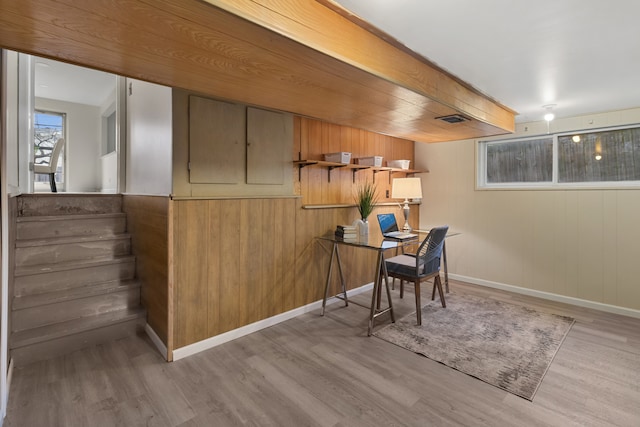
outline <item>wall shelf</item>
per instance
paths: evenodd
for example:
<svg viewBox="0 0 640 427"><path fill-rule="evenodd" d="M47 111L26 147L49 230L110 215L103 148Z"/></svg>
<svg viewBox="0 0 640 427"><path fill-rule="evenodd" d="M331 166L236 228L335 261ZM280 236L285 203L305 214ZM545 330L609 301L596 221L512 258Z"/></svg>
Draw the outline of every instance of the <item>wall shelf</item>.
<svg viewBox="0 0 640 427"><path fill-rule="evenodd" d="M303 209L320 209L341 208L355 208L358 206L354 204L307 204L302 206ZM402 202L384 202L380 203L376 203L376 207L391 206L402 206ZM413 202L409 202L409 205L420 205L422 202L417 202L411 201Z"/></svg>
<svg viewBox="0 0 640 427"><path fill-rule="evenodd" d="M343 168L352 170L353 176L353 182L355 182L355 173L360 170L368 169L373 171L374 175L374 180L377 173L382 172L389 172L389 181L391 184L391 177L393 173L403 173L407 175L413 175L417 173L428 173L428 170L405 169L386 167L378 167L349 163L349 164L316 160L298 160L292 162L299 167L299 181L301 178L301 169L307 166L319 166L328 168L328 181L331 182L331 170L338 168Z"/></svg>

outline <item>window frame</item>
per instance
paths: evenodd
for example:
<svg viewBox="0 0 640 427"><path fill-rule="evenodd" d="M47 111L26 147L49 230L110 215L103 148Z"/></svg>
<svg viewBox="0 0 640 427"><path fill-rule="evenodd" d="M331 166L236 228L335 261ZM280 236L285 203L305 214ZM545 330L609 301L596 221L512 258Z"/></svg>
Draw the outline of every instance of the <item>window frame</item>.
<svg viewBox="0 0 640 427"><path fill-rule="evenodd" d="M640 124L627 125L559 132L551 134L540 134L522 137L488 140L476 140L476 190L565 190L570 189L581 190L604 189L640 189L640 180L632 181L599 181L564 183L558 182L559 175L558 138L577 134L594 133L630 129L640 129ZM543 182L487 183L487 146L491 144L515 142L546 138L551 138L553 143L552 168L552 180Z"/></svg>

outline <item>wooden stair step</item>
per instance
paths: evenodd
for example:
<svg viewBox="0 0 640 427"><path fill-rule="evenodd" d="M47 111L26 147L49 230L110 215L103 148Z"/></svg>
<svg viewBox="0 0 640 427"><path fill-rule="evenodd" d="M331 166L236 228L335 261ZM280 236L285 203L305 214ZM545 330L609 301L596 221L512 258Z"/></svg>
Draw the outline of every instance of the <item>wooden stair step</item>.
<svg viewBox="0 0 640 427"><path fill-rule="evenodd" d="M126 255L131 253L131 240L128 234L113 236L107 236L100 238L93 236L81 236L16 242L15 259L15 266L20 267L32 265L51 264L63 262L73 262L86 259L93 259Z"/></svg>
<svg viewBox="0 0 640 427"><path fill-rule="evenodd" d="M18 200L18 211L20 217L34 216L77 215L109 213L122 213L122 196L113 194L106 195L96 194L58 193L54 193L48 194L44 193L42 194L23 194Z"/></svg>
<svg viewBox="0 0 640 427"><path fill-rule="evenodd" d="M57 237L88 235L107 235L120 234L126 232L126 213L108 213L103 214L62 215L22 217L17 218L16 240L38 239Z"/></svg>
<svg viewBox="0 0 640 427"><path fill-rule="evenodd" d="M67 289L61 289L17 296L13 298L12 309L14 311L29 308L54 304L92 296L103 295L115 292L120 292L124 290L135 289L140 288L141 284L137 279L130 279L128 280L117 280L99 283L88 283L84 286L80 286Z"/></svg>
<svg viewBox="0 0 640 427"><path fill-rule="evenodd" d="M131 262L135 261L135 257L132 255L124 255L122 256L112 257L96 258L72 261L64 262L16 267L14 275L17 277L29 275L42 274L59 271L74 270L82 268L86 268L104 265Z"/></svg>
<svg viewBox="0 0 640 427"><path fill-rule="evenodd" d="M62 221L90 219L95 219L122 218L126 218L126 214L122 212L116 213L104 213L88 214L66 215L46 215L38 216L20 217L16 218L17 223L39 222L58 221Z"/></svg>
<svg viewBox="0 0 640 427"><path fill-rule="evenodd" d="M97 315L84 317L16 332L12 332L11 339L10 348L14 349L47 341L53 340L119 323L144 318L146 311L141 307L136 307L115 311L109 312Z"/></svg>
<svg viewBox="0 0 640 427"><path fill-rule="evenodd" d="M25 239L16 241L16 248L23 248L56 245L61 245L79 243L84 243L98 241L129 240L132 237L127 233L121 233L117 234L95 235L58 237L39 239Z"/></svg>
<svg viewBox="0 0 640 427"><path fill-rule="evenodd" d="M111 258L103 260L86 260L81 263L62 263L46 266L33 266L29 268L24 268L18 271L14 281L14 296L22 296L68 289L117 280L127 280L135 278L135 257L131 255L121 257Z"/></svg>

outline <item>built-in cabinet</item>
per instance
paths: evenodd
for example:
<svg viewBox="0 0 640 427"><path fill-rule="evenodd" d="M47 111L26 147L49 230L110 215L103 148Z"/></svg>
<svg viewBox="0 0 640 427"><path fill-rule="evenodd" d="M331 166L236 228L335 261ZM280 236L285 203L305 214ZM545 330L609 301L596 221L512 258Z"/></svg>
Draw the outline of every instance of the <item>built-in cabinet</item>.
<svg viewBox="0 0 640 427"><path fill-rule="evenodd" d="M225 195L225 186L234 186L242 189L248 195L271 195L269 185L279 190L274 192L279 195L287 191L280 189L287 184L291 188L290 179L286 180L290 175L290 148L293 140L292 129L292 117L284 113L265 110L194 95L189 95L188 108L188 180L190 184L201 184L208 185L209 194L200 194L210 196Z"/></svg>

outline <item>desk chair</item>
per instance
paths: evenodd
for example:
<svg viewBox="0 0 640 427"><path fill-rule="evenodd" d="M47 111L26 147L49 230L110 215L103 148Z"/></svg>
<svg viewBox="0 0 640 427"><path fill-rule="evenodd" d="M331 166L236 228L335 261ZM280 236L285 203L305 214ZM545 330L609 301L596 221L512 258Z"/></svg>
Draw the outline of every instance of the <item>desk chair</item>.
<svg viewBox="0 0 640 427"><path fill-rule="evenodd" d="M432 294L432 301L435 297L435 292L437 287L441 301L442 307L446 307L446 304L440 276L440 261L443 247L443 243L448 230L448 226L437 227L432 228L427 236L418 248L416 254L404 254L393 257L386 260L386 265L389 277L401 279L401 297L403 293L404 280L414 282L415 286L415 292L417 324L421 326L421 308L420 285L422 281L434 278L434 284Z"/></svg>
<svg viewBox="0 0 640 427"><path fill-rule="evenodd" d="M56 193L57 191L55 180L55 175L57 167L59 157L62 149L64 145L64 138L59 138L54 145L52 149L48 164L34 164L34 173L39 174L44 174L49 175L50 188L52 193Z"/></svg>

